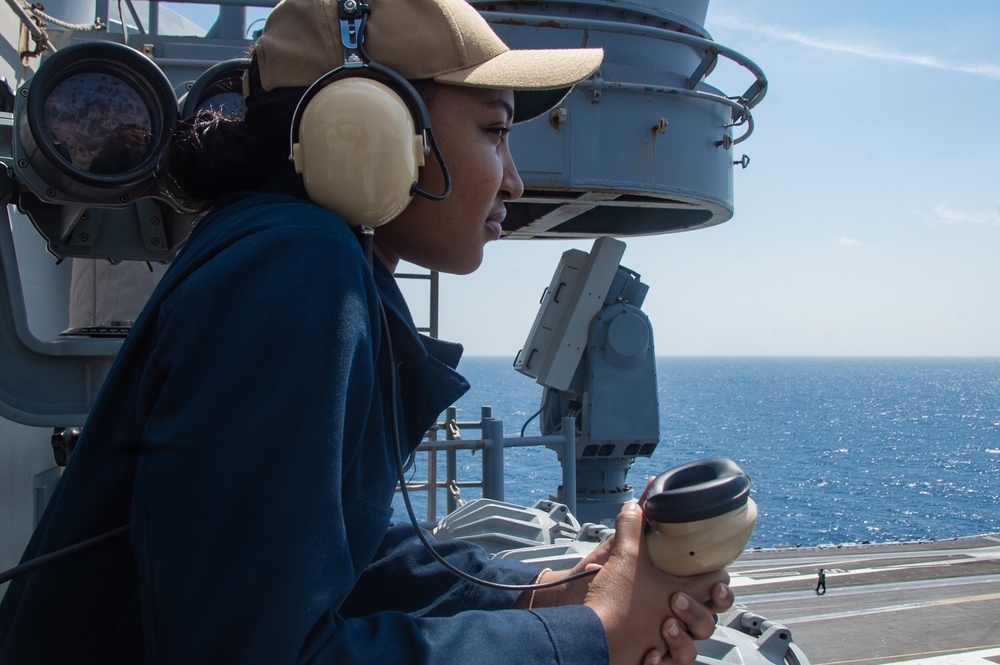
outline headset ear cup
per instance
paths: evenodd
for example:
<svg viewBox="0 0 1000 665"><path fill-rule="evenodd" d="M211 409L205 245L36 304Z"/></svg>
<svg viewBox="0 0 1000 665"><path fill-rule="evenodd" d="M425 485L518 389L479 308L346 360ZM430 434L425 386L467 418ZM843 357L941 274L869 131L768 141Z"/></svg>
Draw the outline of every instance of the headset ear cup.
<svg viewBox="0 0 1000 665"><path fill-rule="evenodd" d="M296 172L302 174L306 190L312 202L338 214L352 227L360 225L376 227L397 217L408 205L424 159L425 149L422 135L417 132L410 111L400 95L379 81L361 77L349 77L336 80L324 86L308 102L302 113L298 129L298 140L291 148Z"/></svg>

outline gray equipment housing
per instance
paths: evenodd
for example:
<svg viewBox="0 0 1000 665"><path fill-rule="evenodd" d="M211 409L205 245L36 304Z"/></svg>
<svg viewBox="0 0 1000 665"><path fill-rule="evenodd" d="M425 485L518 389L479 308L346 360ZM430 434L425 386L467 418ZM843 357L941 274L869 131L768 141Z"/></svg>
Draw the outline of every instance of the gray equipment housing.
<svg viewBox="0 0 1000 665"><path fill-rule="evenodd" d="M529 336L513 363L516 370L535 379L544 388L539 412L541 436L565 436L564 423L574 423L575 490L561 486L554 498L571 503L581 520L611 523L623 504L633 498L633 487L626 482L626 474L637 456L651 456L660 439L657 381L652 327L641 307L648 290L638 274L618 264L624 252L624 243L604 236L595 241L590 254L576 249L565 251L545 292ZM564 446L551 446L557 453L567 471ZM575 497L566 496L566 491L575 492Z"/></svg>
<svg viewBox="0 0 1000 665"><path fill-rule="evenodd" d="M632 0L610 3L603 0L552 0L542 3L472 1L511 47L604 47L606 56L596 76L577 85L563 103L546 117L520 127L510 143L525 184L525 194L511 205L503 227L514 237L581 237L650 235L703 228L728 221L733 215L733 164L747 165L748 157L734 155L734 148L753 132L751 110L763 97L768 85L761 69L745 57L712 41L704 26L708 0ZM703 80L722 59L744 68L753 80L742 94L726 95Z"/></svg>

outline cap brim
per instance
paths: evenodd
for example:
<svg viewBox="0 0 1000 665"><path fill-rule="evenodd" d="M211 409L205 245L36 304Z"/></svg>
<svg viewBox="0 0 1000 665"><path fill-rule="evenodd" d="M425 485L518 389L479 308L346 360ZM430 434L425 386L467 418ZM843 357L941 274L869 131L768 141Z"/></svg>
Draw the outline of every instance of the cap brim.
<svg viewBox="0 0 1000 665"><path fill-rule="evenodd" d="M506 51L479 65L435 76L433 80L443 83L463 86L513 90L515 94L515 122L521 122L537 117L560 103L572 87L595 72L603 59L603 49L539 49Z"/></svg>
<svg viewBox="0 0 1000 665"><path fill-rule="evenodd" d="M560 104L572 89L570 86L563 89L535 91L514 91L514 111L513 123L519 123L531 120L544 114Z"/></svg>

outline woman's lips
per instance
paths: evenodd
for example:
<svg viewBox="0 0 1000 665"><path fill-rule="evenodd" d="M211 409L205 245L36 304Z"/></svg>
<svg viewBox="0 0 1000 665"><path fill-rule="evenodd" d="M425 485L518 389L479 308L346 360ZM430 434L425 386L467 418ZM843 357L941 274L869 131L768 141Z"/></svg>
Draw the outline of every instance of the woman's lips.
<svg viewBox="0 0 1000 665"><path fill-rule="evenodd" d="M495 237L494 239L498 240L501 238L502 228L501 222L495 219L491 218L486 221L486 225L492 232Z"/></svg>
<svg viewBox="0 0 1000 665"><path fill-rule="evenodd" d="M500 240L502 233L502 222L504 221L506 214L506 209L502 209L495 212L488 217L485 224L492 232L495 240Z"/></svg>

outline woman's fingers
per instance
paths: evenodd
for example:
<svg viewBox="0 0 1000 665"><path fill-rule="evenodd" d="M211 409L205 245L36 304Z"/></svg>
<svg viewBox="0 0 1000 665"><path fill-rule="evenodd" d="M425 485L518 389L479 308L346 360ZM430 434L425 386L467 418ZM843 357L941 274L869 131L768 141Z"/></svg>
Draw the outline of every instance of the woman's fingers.
<svg viewBox="0 0 1000 665"><path fill-rule="evenodd" d="M735 601L735 594L731 588L726 584L721 582L713 585L711 599L709 603L709 607L713 612L718 613L726 612L731 608Z"/></svg>
<svg viewBox="0 0 1000 665"><path fill-rule="evenodd" d="M711 636L714 631L716 623L715 614L705 605L695 601L689 596L681 591L671 597L671 609L677 621L681 622L681 628L686 627L687 631L693 639L706 639Z"/></svg>

